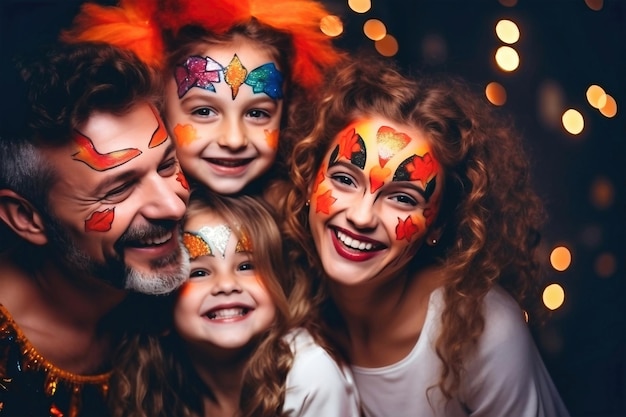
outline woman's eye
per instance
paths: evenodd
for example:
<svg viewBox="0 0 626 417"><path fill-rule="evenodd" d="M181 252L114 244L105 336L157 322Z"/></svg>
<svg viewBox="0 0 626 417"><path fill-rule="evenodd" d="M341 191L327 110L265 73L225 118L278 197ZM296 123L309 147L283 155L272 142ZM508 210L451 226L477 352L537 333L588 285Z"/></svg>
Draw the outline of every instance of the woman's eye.
<svg viewBox="0 0 626 417"><path fill-rule="evenodd" d="M331 177L332 179L333 180L342 184L350 186L355 184L352 178L346 175L336 174Z"/></svg>
<svg viewBox="0 0 626 417"><path fill-rule="evenodd" d="M397 194L399 195L394 195L390 197L393 200L403 204L407 204L413 206L417 206L418 202L413 198L405 194Z"/></svg>

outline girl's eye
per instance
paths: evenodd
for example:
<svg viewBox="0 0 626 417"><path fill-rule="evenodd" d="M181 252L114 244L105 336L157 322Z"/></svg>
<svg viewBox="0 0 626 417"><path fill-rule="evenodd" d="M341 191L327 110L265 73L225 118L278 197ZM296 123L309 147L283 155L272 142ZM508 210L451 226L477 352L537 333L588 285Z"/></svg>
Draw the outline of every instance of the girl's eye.
<svg viewBox="0 0 626 417"><path fill-rule="evenodd" d="M210 108L206 107L201 107L203 108L198 108L193 110L191 114L203 117L207 117L212 116L216 114L214 110Z"/></svg>
<svg viewBox="0 0 626 417"><path fill-rule="evenodd" d="M355 184L355 183L351 177L346 175L340 174L335 174L331 176L332 180L340 183L346 185L351 186Z"/></svg>
<svg viewBox="0 0 626 417"><path fill-rule="evenodd" d="M190 273L190 278L206 277L210 274L207 271L203 270L192 270Z"/></svg>
<svg viewBox="0 0 626 417"><path fill-rule="evenodd" d="M253 263L248 261L249 262L244 262L239 265L238 270L243 271L253 270L255 269Z"/></svg>
<svg viewBox="0 0 626 417"><path fill-rule="evenodd" d="M270 118L271 116L267 111L259 109L252 109L254 110L250 110L247 114L248 117L255 118Z"/></svg>

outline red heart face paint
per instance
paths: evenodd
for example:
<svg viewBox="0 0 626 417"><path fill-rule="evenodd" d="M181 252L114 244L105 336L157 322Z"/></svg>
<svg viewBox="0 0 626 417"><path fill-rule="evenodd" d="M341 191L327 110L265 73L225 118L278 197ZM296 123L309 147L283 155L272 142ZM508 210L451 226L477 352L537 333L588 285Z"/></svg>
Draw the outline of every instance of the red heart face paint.
<svg viewBox="0 0 626 417"><path fill-rule="evenodd" d="M327 152L312 187L309 221L316 245L326 271L331 278L340 282L359 282L391 275L408 262L423 241L438 212L443 180L443 171L433 155L429 143L420 130L410 126L400 125L387 119L374 117L355 121L339 133Z"/></svg>

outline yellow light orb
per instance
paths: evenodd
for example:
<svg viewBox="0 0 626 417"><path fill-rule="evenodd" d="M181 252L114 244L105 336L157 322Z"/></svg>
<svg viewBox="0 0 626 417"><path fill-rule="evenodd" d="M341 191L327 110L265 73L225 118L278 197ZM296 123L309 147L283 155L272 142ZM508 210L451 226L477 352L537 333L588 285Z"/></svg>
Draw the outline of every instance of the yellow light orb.
<svg viewBox="0 0 626 417"><path fill-rule="evenodd" d="M375 49L382 55L388 57L394 56L398 51L398 43L394 36L388 34L384 38L380 40L375 42Z"/></svg>
<svg viewBox="0 0 626 417"><path fill-rule="evenodd" d="M544 289L543 294L543 299L544 305L551 310L555 310L563 305L565 298L565 293L563 288L558 284L550 284Z"/></svg>
<svg viewBox="0 0 626 417"><path fill-rule="evenodd" d="M511 47L507 46L503 46L498 48L495 54L495 58L496 62L501 69L507 72L510 72L515 70L519 67L520 59L518 54L516 50Z"/></svg>
<svg viewBox="0 0 626 417"><path fill-rule="evenodd" d="M610 118L614 117L617 113L617 103L615 99L611 96L607 94L606 95L606 103L599 109L601 114L602 114L606 117Z"/></svg>
<svg viewBox="0 0 626 417"><path fill-rule="evenodd" d="M605 91L600 86L596 85L590 85L586 92L586 96L587 100L591 106L595 108L599 108L603 106L606 102ZM600 104L600 100L604 95L604 103Z"/></svg>
<svg viewBox="0 0 626 417"><path fill-rule="evenodd" d="M520 37L520 32L518 27L513 21L504 19L497 23L495 28L496 34L501 41L508 44L512 44L517 42Z"/></svg>
<svg viewBox="0 0 626 417"><path fill-rule="evenodd" d="M569 109L565 111L562 117L562 124L566 131L574 135L578 135L583 131L584 127L584 119L581 113L574 109Z"/></svg>
<svg viewBox="0 0 626 417"><path fill-rule="evenodd" d="M343 33L343 24L341 20L338 16L332 15L328 15L321 19L320 24L320 30L325 34L330 37L335 37Z"/></svg>
<svg viewBox="0 0 626 417"><path fill-rule="evenodd" d="M365 13L371 9L371 1L369 0L348 0L348 5L354 12L359 13Z"/></svg>
<svg viewBox="0 0 626 417"><path fill-rule="evenodd" d="M487 99L493 104L497 106L501 106L505 104L507 99L507 94L505 88L500 84L496 82L491 82L486 86L485 92Z"/></svg>

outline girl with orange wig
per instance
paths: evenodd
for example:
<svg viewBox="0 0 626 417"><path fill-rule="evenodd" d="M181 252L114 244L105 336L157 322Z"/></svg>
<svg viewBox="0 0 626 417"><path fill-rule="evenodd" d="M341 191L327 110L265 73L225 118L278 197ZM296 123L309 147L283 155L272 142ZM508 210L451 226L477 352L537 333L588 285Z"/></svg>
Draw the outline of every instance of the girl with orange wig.
<svg viewBox="0 0 626 417"><path fill-rule="evenodd" d="M323 80L323 73L341 60L342 55L320 29L320 20L329 14L322 4L313 0L121 0L117 8L88 3L84 4L72 27L61 35L64 41L102 41L133 50L143 60L164 74L165 89L164 114L168 129L175 140L179 161L190 181L225 195L268 193L267 186L276 178L284 177L286 170L281 163L292 145L280 139L280 130L288 124L292 101L303 95L309 99L314 97Z"/></svg>

